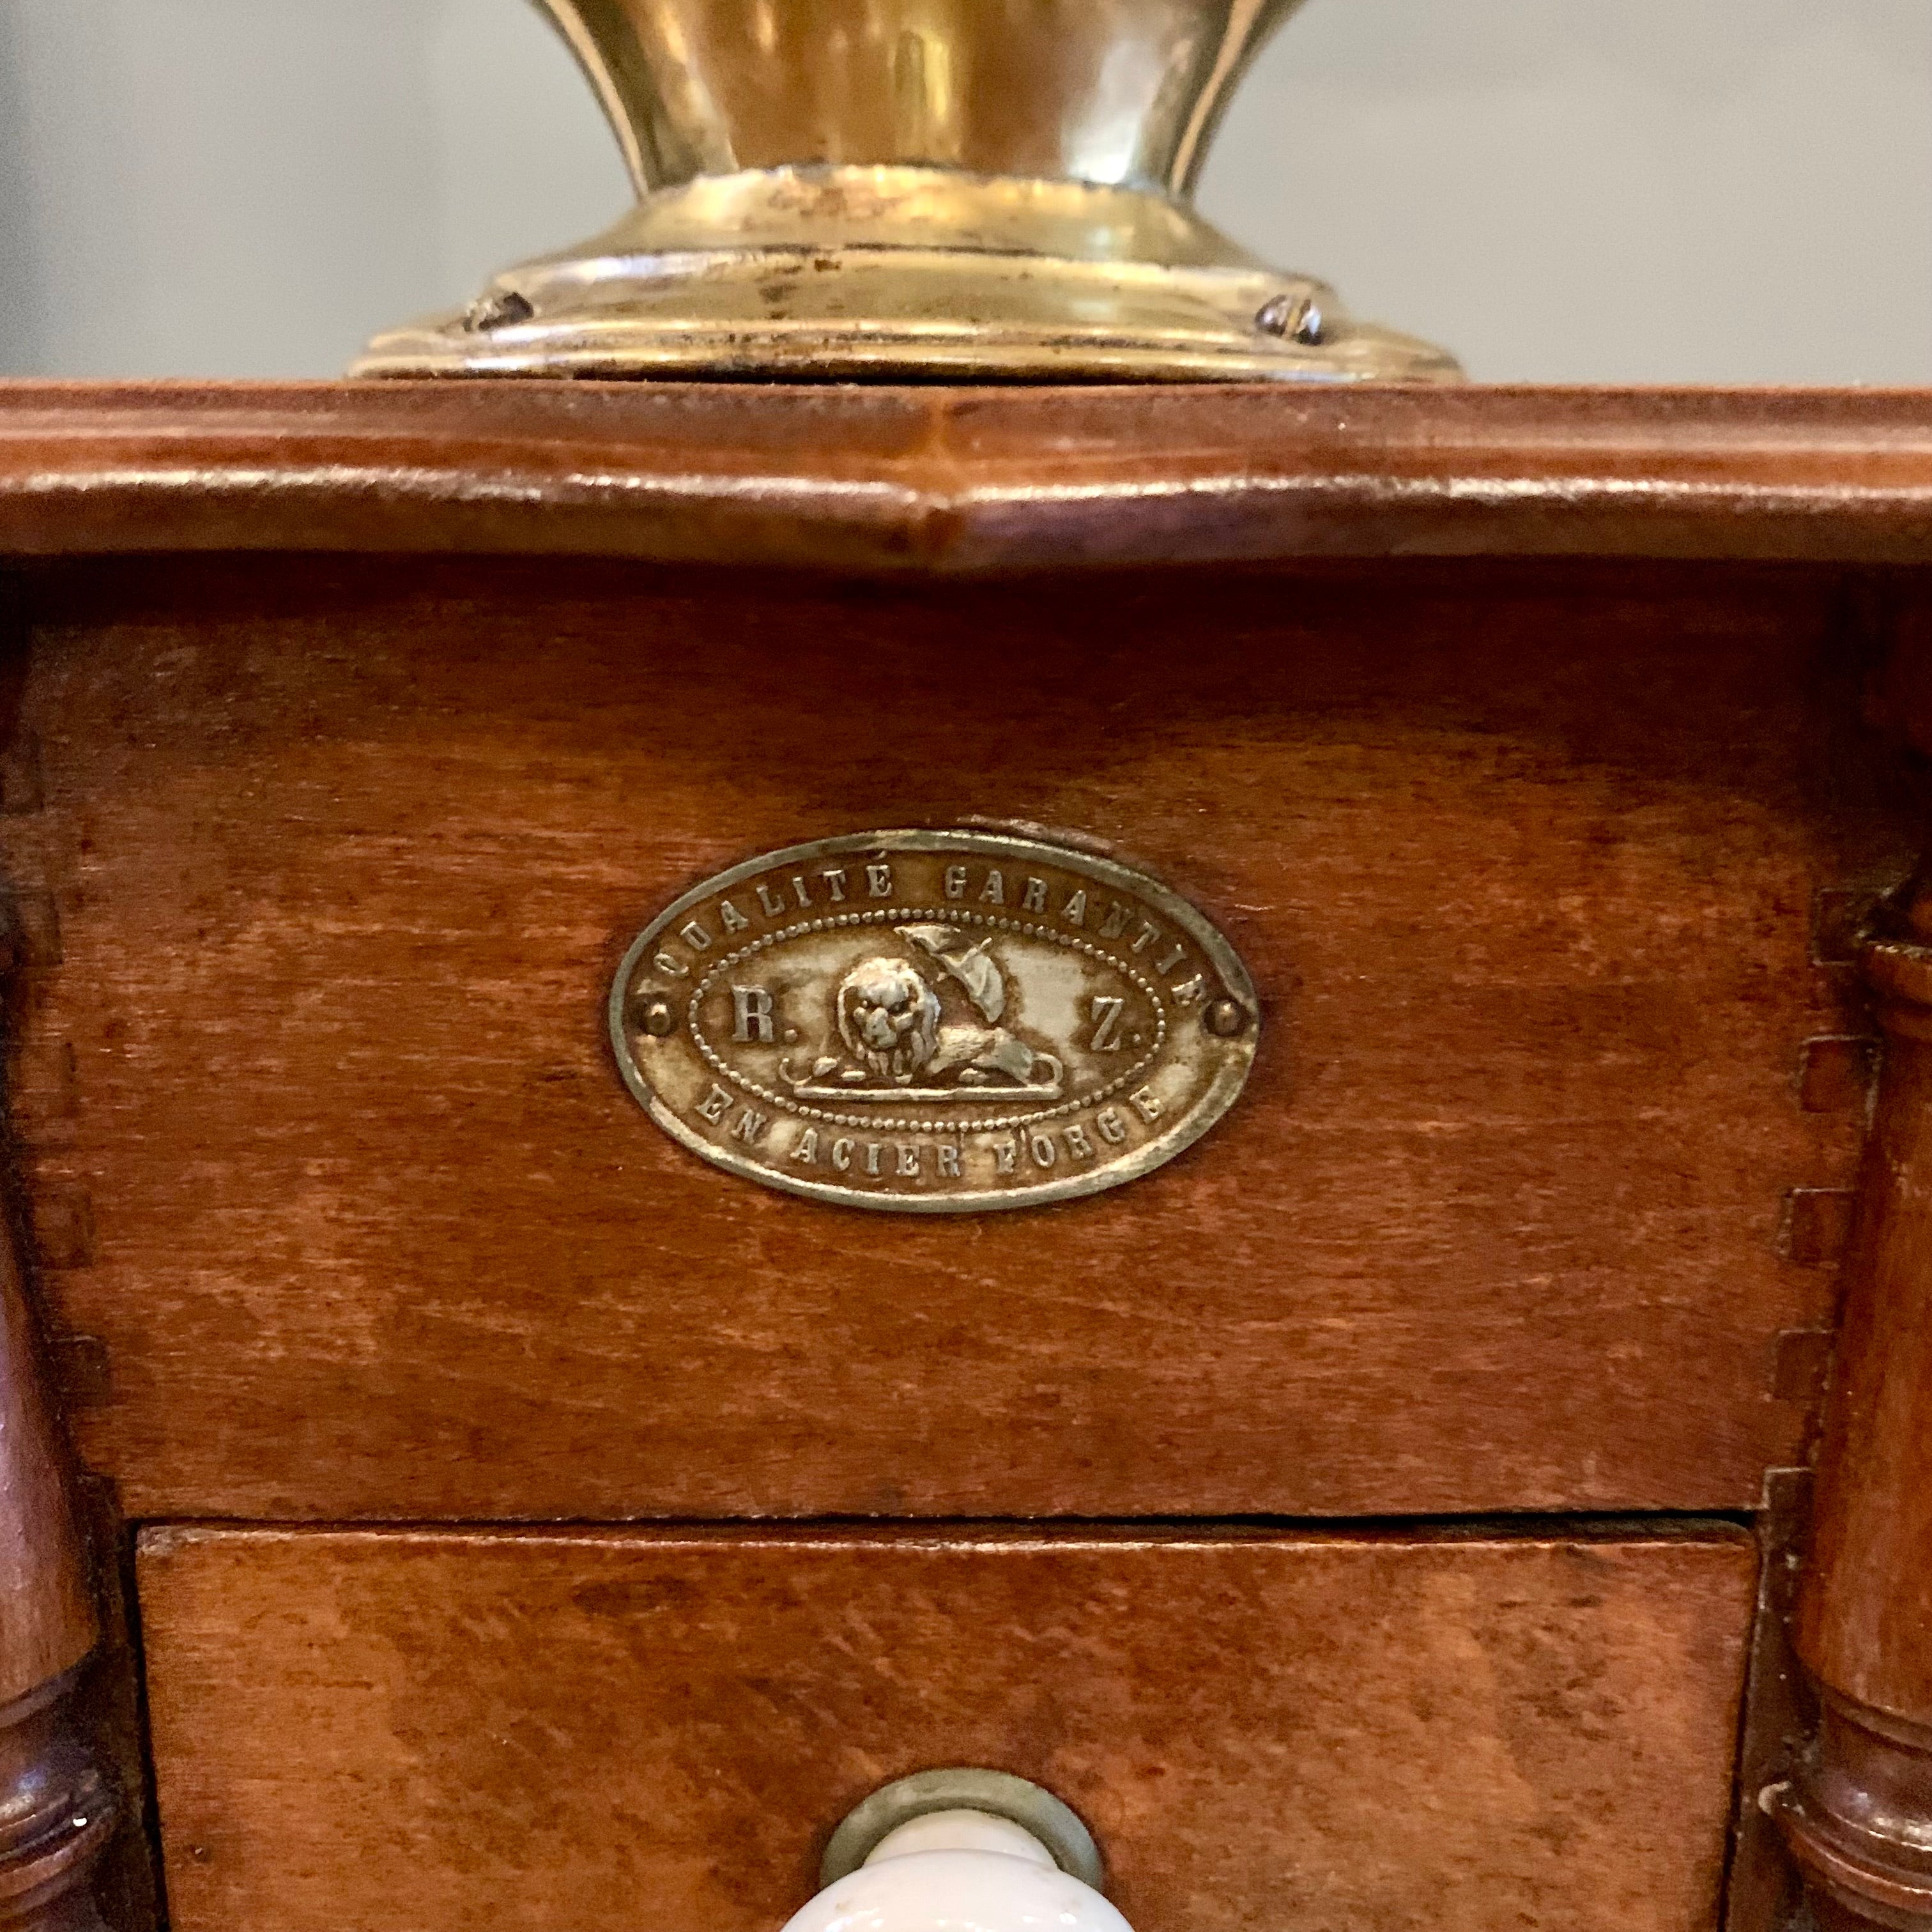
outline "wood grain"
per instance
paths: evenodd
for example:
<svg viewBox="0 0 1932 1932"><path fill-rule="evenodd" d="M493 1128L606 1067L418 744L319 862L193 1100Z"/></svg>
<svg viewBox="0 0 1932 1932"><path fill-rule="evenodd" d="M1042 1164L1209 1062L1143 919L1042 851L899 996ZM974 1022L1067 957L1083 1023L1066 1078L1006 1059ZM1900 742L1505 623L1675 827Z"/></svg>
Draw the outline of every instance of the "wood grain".
<svg viewBox="0 0 1932 1932"><path fill-rule="evenodd" d="M1932 395L1925 392L1172 386L1014 388L516 381L350 384L0 384L0 551L32 555L240 549L600 554L896 574L1218 562L1314 555L1588 555L1919 562L1932 554Z"/></svg>
<svg viewBox="0 0 1932 1932"><path fill-rule="evenodd" d="M1619 1539L857 1535L148 1530L139 1558L159 1796L176 1932L440 1932L440 1928L632 1928L643 1911L663 1932L770 1932L810 1894L823 1842L849 1806L890 1778L939 1763L985 1763L1042 1781L1084 1815L1108 1859L1111 1894L1135 1924L1219 1932L1292 1922L1353 1932L1560 1924L1575 1932L1702 1932L1714 1924L1738 1686L1756 1558L1741 1533L1696 1527Z"/></svg>
<svg viewBox="0 0 1932 1932"><path fill-rule="evenodd" d="M34 974L16 1046L34 1064L74 1055L57 1105L19 1100L36 1196L88 1202L89 1244L44 1278L58 1325L105 1341L109 1385L78 1420L90 1462L120 1483L129 1514L326 1518L1448 1514L1509 1508L1750 1508L1766 1468L1798 1460L1804 1408L1774 1396L1780 1334L1828 1319L1832 1275L1779 1252L1789 1189L1850 1184L1862 1120L1804 1109L1793 1077L1805 1040L1858 1030L1808 950L1813 893L1904 862L1827 586L1802 578L1453 568L1242 581L958 587L943 596L577 566L302 563L286 560L98 568L45 582L21 722L41 738L48 811L0 830L15 874L46 879L58 909L60 964ZM1199 1148L1109 1199L938 1228L785 1199L706 1169L661 1134L620 1090L600 1018L610 974L634 933L695 878L748 854L835 831L1022 819L1104 842L1194 899L1244 953L1270 1018L1242 1102Z"/></svg>

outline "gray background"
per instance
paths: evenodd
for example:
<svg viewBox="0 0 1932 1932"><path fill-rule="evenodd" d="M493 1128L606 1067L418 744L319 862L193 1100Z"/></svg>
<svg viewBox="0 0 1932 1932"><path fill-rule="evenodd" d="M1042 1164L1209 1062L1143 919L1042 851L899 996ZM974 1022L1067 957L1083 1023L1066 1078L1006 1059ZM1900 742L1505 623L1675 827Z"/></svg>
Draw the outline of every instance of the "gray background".
<svg viewBox="0 0 1932 1932"><path fill-rule="evenodd" d="M1313 0L1266 52L1232 110L1200 197L1210 217L1280 262L1328 275L1357 310L1447 343L1484 380L1932 382L1932 0ZM570 60L524 0L0 0L0 374L79 375L334 374L377 326L466 298L491 269L594 231L628 200L616 154Z"/></svg>

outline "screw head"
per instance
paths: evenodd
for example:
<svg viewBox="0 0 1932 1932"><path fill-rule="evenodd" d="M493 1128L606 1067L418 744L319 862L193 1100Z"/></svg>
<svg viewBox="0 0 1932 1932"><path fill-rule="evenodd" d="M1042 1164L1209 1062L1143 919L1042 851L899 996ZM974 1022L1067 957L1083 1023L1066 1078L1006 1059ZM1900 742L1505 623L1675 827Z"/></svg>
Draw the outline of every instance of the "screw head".
<svg viewBox="0 0 1932 1932"><path fill-rule="evenodd" d="M638 995L632 1004L632 1023L636 1029L654 1038L666 1038L676 1029L676 1013L670 1001L661 994Z"/></svg>
<svg viewBox="0 0 1932 1932"><path fill-rule="evenodd" d="M1307 346L1318 345L1322 340L1324 323L1323 314L1312 297L1306 295L1285 292L1272 298L1256 314L1255 326L1261 332Z"/></svg>
<svg viewBox="0 0 1932 1932"><path fill-rule="evenodd" d="M464 315L464 327L471 332L484 332L530 320L535 313L534 306L526 296L514 290L496 290L487 292L473 302Z"/></svg>
<svg viewBox="0 0 1932 1932"><path fill-rule="evenodd" d="M1209 1032L1220 1038L1236 1038L1245 1028L1248 1018L1244 1008L1236 1000L1226 997L1211 1001L1204 1012L1204 1024Z"/></svg>

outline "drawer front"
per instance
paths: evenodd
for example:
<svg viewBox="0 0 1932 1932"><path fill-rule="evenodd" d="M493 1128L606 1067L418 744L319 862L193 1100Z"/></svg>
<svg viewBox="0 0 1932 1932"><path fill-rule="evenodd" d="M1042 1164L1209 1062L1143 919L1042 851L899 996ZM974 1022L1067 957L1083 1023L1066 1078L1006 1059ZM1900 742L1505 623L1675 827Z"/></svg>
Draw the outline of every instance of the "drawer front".
<svg viewBox="0 0 1932 1932"><path fill-rule="evenodd" d="M42 740L46 810L0 820L16 878L43 878L56 923L26 1007L15 1080L56 1328L100 1338L112 1377L76 1426L134 1516L399 1519L760 1516L1334 1516L1755 1507L1765 1468L1802 1458L1804 1382L1778 1375L1780 1336L1828 1319L1828 1242L1779 1245L1791 1191L1849 1185L1861 1118L1853 1088L1810 1112L1792 1079L1806 1039L1858 1030L1812 952L1812 899L1896 858L1892 820L1838 778L1833 735L1856 734L1856 692L1834 694L1822 589L1790 580L1359 574L1338 581L992 586L902 592L560 566L292 562L130 567L50 589L21 712ZM1100 1198L943 1226L788 1198L710 1168L660 1132L622 1090L603 1012L624 949L684 889L748 854L866 827L1022 818L1102 842L1196 903L1245 958L1266 1014L1251 1078L1228 1118L1169 1166Z"/></svg>
<svg viewBox="0 0 1932 1932"><path fill-rule="evenodd" d="M1742 1533L1717 1526L1630 1539L965 1535L150 1529L137 1568L168 1894L178 1932L456 1932L471 1926L676 1932L772 1932L811 1894L824 1840L848 1808L890 1778L941 1764L980 1764L1036 1779L1082 1812L1103 1849L1111 1894L1135 1924L1215 1932L1300 1923L1340 1931L1559 1923L1578 1932L1706 1932L1714 1925L1754 1547Z"/></svg>

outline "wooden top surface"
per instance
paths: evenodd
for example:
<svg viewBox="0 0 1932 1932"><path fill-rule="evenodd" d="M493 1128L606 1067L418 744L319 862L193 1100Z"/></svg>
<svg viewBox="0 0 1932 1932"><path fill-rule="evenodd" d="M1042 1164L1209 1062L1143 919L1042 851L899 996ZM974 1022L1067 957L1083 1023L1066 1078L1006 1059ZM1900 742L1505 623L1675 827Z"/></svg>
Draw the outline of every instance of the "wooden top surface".
<svg viewBox="0 0 1932 1932"><path fill-rule="evenodd" d="M657 560L811 566L863 574L1267 561L1304 556L1546 555L1914 562L1932 556L1932 392L1390 387L1322 390L1216 386L1043 389L516 381L381 383L0 383L0 555L226 550L598 554Z"/></svg>

